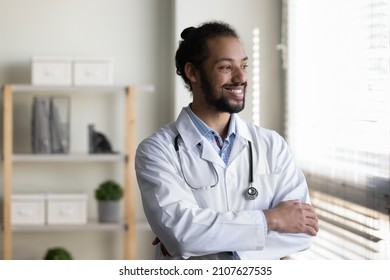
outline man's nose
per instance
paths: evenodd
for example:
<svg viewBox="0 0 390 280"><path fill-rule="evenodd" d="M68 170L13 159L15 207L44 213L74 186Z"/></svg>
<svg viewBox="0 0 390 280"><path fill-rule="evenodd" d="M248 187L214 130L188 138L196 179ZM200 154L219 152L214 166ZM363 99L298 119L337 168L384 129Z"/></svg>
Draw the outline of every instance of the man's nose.
<svg viewBox="0 0 390 280"><path fill-rule="evenodd" d="M243 83L247 81L247 74L245 70L240 67L238 67L234 70L232 78L232 82L237 83Z"/></svg>

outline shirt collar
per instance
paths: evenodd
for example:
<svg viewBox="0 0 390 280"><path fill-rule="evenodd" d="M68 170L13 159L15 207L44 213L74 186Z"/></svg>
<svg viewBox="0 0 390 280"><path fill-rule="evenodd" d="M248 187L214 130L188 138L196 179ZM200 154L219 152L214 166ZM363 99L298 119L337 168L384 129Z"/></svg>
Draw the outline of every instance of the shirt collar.
<svg viewBox="0 0 390 280"><path fill-rule="evenodd" d="M196 115L192 110L190 106L186 106L185 109L187 113L197 129L198 129L199 133L204 136L210 133L215 133L215 136L219 134L216 132L211 128ZM228 131L227 138L228 138L233 134L237 135L236 120L236 114L231 114Z"/></svg>

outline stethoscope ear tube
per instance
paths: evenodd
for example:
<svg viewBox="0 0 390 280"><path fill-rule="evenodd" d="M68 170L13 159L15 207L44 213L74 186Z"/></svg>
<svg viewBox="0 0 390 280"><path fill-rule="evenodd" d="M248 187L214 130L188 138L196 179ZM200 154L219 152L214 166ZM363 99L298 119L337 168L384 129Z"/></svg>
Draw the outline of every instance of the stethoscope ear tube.
<svg viewBox="0 0 390 280"><path fill-rule="evenodd" d="M245 191L245 197L249 200L253 200L257 198L258 194L257 188L253 187L254 178L253 180L253 156L252 145L250 141L248 141L249 149L249 156L250 154L249 161L249 183L250 187Z"/></svg>
<svg viewBox="0 0 390 280"><path fill-rule="evenodd" d="M249 159L249 182L251 186L253 183L253 156L252 145L250 141L248 141L249 149L250 158Z"/></svg>
<svg viewBox="0 0 390 280"><path fill-rule="evenodd" d="M178 140L182 137L181 136L179 133L175 138L174 143L174 147L176 152L180 151L179 150Z"/></svg>

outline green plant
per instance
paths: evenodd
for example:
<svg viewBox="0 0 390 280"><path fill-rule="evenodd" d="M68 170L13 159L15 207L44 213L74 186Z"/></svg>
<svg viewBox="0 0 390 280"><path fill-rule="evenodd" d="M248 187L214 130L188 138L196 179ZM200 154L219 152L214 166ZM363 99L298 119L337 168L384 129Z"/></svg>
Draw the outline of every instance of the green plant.
<svg viewBox="0 0 390 280"><path fill-rule="evenodd" d="M108 180L103 182L102 182L95 191L95 197L97 200L104 201L110 201L115 200L113 201L120 200L123 196L123 190L121 186L116 182L112 180Z"/></svg>
<svg viewBox="0 0 390 280"><path fill-rule="evenodd" d="M44 260L73 260L73 258L69 251L64 248L60 247L55 247L53 248L49 248L47 251L45 257L44 255Z"/></svg>

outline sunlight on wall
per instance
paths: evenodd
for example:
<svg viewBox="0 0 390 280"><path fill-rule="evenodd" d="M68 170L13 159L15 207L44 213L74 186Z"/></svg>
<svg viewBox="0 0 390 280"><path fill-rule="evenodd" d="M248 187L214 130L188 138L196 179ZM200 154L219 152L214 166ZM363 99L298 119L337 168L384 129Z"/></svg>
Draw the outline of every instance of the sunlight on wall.
<svg viewBox="0 0 390 280"><path fill-rule="evenodd" d="M252 112L252 120L254 124L259 125L260 125L260 32L259 28L255 28L253 31L253 41L252 39L253 45L252 49L253 51L253 65L252 76L253 74L252 81L253 79L252 88L253 95Z"/></svg>

